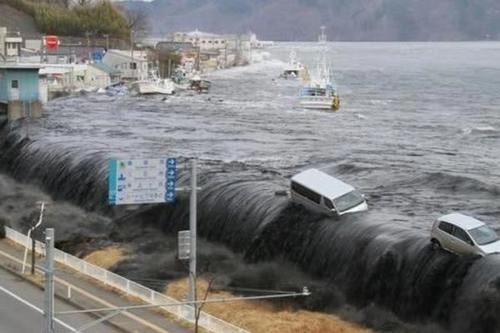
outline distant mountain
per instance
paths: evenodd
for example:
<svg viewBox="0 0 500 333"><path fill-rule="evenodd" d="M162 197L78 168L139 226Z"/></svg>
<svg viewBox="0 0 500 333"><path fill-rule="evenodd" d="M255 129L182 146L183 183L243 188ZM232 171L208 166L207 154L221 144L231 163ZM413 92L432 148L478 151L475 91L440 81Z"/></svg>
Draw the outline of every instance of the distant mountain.
<svg viewBox="0 0 500 333"><path fill-rule="evenodd" d="M280 40L315 40L321 25L325 25L330 40L424 40L480 40L489 39L500 40L500 0L495 0L156 0L152 2L130 1L120 2L128 7L143 10L148 14L155 32L186 31L197 29L214 32L239 32L254 31L261 39Z"/></svg>

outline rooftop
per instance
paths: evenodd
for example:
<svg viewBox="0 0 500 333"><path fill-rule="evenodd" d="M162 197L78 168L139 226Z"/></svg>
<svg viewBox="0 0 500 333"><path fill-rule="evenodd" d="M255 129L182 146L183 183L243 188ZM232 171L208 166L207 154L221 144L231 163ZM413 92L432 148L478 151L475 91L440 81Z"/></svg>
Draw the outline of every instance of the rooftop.
<svg viewBox="0 0 500 333"><path fill-rule="evenodd" d="M439 221L443 221L451 223L460 227L466 230L474 229L475 228L484 225L484 223L472 217L459 213L453 213L439 217Z"/></svg>
<svg viewBox="0 0 500 333"><path fill-rule="evenodd" d="M36 64L29 64L9 63L0 63L0 69L12 69L17 70L15 69L27 70L31 70L40 69L40 65Z"/></svg>
<svg viewBox="0 0 500 333"><path fill-rule="evenodd" d="M133 51L127 50L109 49L111 50L108 50L107 54L110 53L118 55L124 57L128 58L132 58L132 54L134 60L139 60L146 61L147 59L147 55L148 55L146 51L136 50Z"/></svg>
<svg viewBox="0 0 500 333"><path fill-rule="evenodd" d="M118 75L122 72L121 71L105 64L101 62L91 63L90 65L108 74L113 75Z"/></svg>
<svg viewBox="0 0 500 333"><path fill-rule="evenodd" d="M334 199L354 190L354 188L350 185L345 183L340 180L317 169L308 169L292 177L292 181L298 183L311 189L323 196L330 199Z"/></svg>

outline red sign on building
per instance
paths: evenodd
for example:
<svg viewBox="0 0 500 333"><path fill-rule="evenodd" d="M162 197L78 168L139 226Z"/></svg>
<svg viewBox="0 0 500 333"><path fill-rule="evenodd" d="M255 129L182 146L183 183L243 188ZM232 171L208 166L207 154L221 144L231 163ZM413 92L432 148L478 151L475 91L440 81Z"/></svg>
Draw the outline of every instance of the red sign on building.
<svg viewBox="0 0 500 333"><path fill-rule="evenodd" d="M60 44L59 38L56 36L51 35L49 36L45 36L44 39L44 45L45 45L47 49L57 49Z"/></svg>

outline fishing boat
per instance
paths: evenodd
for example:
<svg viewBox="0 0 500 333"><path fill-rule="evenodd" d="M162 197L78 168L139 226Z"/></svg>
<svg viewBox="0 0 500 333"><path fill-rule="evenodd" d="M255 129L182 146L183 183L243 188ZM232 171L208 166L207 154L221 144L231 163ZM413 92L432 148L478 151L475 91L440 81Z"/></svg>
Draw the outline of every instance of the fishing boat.
<svg viewBox="0 0 500 333"><path fill-rule="evenodd" d="M340 99L332 77L331 72L326 60L326 53L327 49L326 44L327 39L324 31L326 27L322 26L321 29L321 34L319 38L319 43L321 47L320 57L317 66L315 75L311 79L302 89L300 99L300 105L306 109L316 109L337 111L340 107Z"/></svg>
<svg viewBox="0 0 500 333"><path fill-rule="evenodd" d="M309 80L309 74L306 66L299 62L295 50L291 50L289 56L289 61L280 76L281 78L288 79L294 79L299 78L303 80Z"/></svg>
<svg viewBox="0 0 500 333"><path fill-rule="evenodd" d="M210 81L202 79L201 78L200 76L196 74L191 79L190 88L195 91L199 93L208 93L211 83Z"/></svg>
<svg viewBox="0 0 500 333"><path fill-rule="evenodd" d="M172 80L168 79L163 79L159 78L157 74L153 72L151 72L147 80L141 80L133 82L130 89L133 94L138 95L145 95L156 94L171 95L175 93L175 86Z"/></svg>

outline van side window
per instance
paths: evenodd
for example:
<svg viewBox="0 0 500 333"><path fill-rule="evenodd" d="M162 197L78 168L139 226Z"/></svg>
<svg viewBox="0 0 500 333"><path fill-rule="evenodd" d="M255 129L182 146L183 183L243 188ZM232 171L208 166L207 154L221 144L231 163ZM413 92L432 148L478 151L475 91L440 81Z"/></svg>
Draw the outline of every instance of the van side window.
<svg viewBox="0 0 500 333"><path fill-rule="evenodd" d="M330 209L334 209L334 207L332 201L330 199L323 197L324 202L326 206Z"/></svg>
<svg viewBox="0 0 500 333"><path fill-rule="evenodd" d="M320 204L321 195L320 195L313 191L295 182L292 182L292 190L302 196L305 197L318 204Z"/></svg>
<svg viewBox="0 0 500 333"><path fill-rule="evenodd" d="M453 229L453 225L449 223L441 221L438 227L438 228L444 231L449 234L452 234Z"/></svg>
<svg viewBox="0 0 500 333"><path fill-rule="evenodd" d="M472 241L465 231L458 227L455 227L453 231L453 235L466 243L470 245L474 245Z"/></svg>

